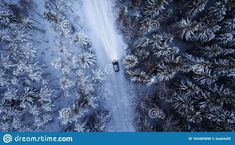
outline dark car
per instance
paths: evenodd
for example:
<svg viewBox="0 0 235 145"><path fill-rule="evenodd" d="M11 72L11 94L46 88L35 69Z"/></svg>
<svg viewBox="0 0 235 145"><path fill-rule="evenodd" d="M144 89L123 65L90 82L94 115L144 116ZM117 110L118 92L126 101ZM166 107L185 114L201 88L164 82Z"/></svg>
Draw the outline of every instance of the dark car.
<svg viewBox="0 0 235 145"><path fill-rule="evenodd" d="M117 72L119 71L119 64L117 60L115 60L112 62L114 71Z"/></svg>

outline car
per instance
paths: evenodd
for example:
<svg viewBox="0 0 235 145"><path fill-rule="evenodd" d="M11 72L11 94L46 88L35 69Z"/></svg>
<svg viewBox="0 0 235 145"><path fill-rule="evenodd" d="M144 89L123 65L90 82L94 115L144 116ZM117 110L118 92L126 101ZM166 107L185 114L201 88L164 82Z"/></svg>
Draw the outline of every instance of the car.
<svg viewBox="0 0 235 145"><path fill-rule="evenodd" d="M115 61L112 61L114 71L117 72L119 72L119 64L117 60L113 60Z"/></svg>

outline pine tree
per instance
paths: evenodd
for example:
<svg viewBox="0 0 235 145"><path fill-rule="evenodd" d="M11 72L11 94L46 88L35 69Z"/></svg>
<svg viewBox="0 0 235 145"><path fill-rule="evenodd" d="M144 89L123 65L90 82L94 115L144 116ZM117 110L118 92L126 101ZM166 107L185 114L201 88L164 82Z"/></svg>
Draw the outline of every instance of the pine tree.
<svg viewBox="0 0 235 145"><path fill-rule="evenodd" d="M55 95L54 90L49 86L48 81L49 78L47 77L46 72L43 72L44 65L40 61L38 57L39 52L37 48L33 47L32 38L31 34L33 30L39 30L34 26L34 22L29 19L27 15L27 9L22 9L21 5L14 4L10 2L2 1L1 14L1 24L0 26L1 32L5 33L5 36L1 36L1 43L0 60L1 64L0 68L1 72L1 80L2 80L0 89L1 95L1 103L0 107L1 109L0 114L1 118L0 129L2 131L40 131L45 129L44 126L49 122L53 120L52 115L54 108L53 99L54 101ZM32 118L27 120L28 117Z"/></svg>
<svg viewBox="0 0 235 145"><path fill-rule="evenodd" d="M182 124L177 126L176 130L193 131L234 131L234 68L234 30L233 26L234 6L234 1L209 1L205 0L187 1L182 0L180 1L152 1L146 1L146 5L141 5L140 9L142 16L137 19L142 25L141 29L136 33L137 35L134 40L128 42L128 56L132 55L138 59L138 63L132 68L126 67L127 77L132 81L141 83L146 85L147 90L154 86L155 98L161 100L166 106L170 105L170 111L166 112L166 116L173 116L169 122L177 122ZM151 96L146 96L136 103L138 107L137 124L138 129L144 131L156 131L156 126L162 126L157 123L149 123L144 111L150 106L159 104L159 102L153 101L148 101ZM153 21L157 22L157 29L149 31L149 24ZM169 10L173 11L163 20L162 16ZM138 81L138 78L146 78L147 81ZM133 9L131 5L126 5L127 9ZM162 85L165 86L160 90L156 88ZM160 105L160 111L166 108ZM175 7L181 4L181 8ZM129 18L127 13L125 19ZM144 106L141 102L145 102ZM221 117L217 116L221 113Z"/></svg>

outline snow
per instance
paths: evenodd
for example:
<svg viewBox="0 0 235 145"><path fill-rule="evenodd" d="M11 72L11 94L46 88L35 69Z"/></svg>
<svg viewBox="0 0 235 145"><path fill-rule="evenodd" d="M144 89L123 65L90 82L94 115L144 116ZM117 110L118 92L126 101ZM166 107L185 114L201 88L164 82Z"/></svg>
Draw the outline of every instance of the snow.
<svg viewBox="0 0 235 145"><path fill-rule="evenodd" d="M126 45L123 40L121 35L117 32L115 21L116 21L114 4L116 2L112 0L88 0L84 1L80 0L76 1L71 0L51 1L42 0L40 1L32 0L33 7L29 9L30 14L28 17L34 21L33 26L38 29L29 30L32 37L32 45L38 49L37 56L37 61L43 65L43 74L48 77L43 81L47 82L52 90L52 105L53 110L49 111L52 119L44 125L39 124L39 120L36 120L43 131L84 131L81 127L87 124L86 119L81 119L82 117L87 118L95 111L104 110L112 115L111 122L107 124L108 121L101 120L108 132L134 132L133 119L135 115L132 109L132 100L135 93L132 87L125 78L122 59L125 53ZM90 105L80 107L80 112L84 113L81 118L77 113L75 117L71 114L75 102L80 96L76 89L84 89L84 92L92 94L89 100ZM52 10L56 15L58 22L50 21L43 16L48 10ZM112 62L114 60L119 60L120 72L114 72ZM53 10L53 6L49 6L52 2L57 4L59 9ZM37 108L29 109L32 112L37 112ZM50 109L49 103L42 107ZM19 70L24 68L23 64L18 66ZM85 47L91 42L92 48ZM104 104L97 105L98 100ZM19 0L13 0L18 4ZM66 130L68 126L73 128ZM82 62L81 58L87 60ZM84 72L84 75L78 76ZM94 55L93 49L96 51ZM88 128L86 131L91 131Z"/></svg>
<svg viewBox="0 0 235 145"><path fill-rule="evenodd" d="M106 54L109 54L110 59L115 60L121 57L123 53L122 44L123 44L121 36L117 33L116 29L114 24L115 20L114 16L112 15L114 11L112 5L113 1L111 0L104 0L100 1L94 0L89 0L84 2L84 11L89 27L90 25L91 30L97 39L101 44Z"/></svg>
<svg viewBox="0 0 235 145"><path fill-rule="evenodd" d="M100 67L104 69L107 75L104 85L109 95L106 103L112 114L112 121L107 131L112 131L131 132L135 131L133 124L133 118L134 116L131 104L133 96L133 92L130 91L130 86L125 78L124 72L123 68L121 64L121 59L124 54L126 45L123 41L121 35L119 35L117 29L116 31L115 22L114 11L113 7L114 1L112 0L85 0L83 6L85 17L85 21L88 26L87 30L89 33L92 43L93 47L95 48L99 63ZM113 60L118 60L120 65L120 72L107 71L107 67L110 67Z"/></svg>

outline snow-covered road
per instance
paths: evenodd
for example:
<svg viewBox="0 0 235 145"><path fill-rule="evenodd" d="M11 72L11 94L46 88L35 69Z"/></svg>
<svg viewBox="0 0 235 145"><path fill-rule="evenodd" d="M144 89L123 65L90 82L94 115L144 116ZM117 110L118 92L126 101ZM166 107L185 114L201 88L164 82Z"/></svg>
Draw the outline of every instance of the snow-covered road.
<svg viewBox="0 0 235 145"><path fill-rule="evenodd" d="M116 29L115 24L115 20L113 8L114 0L86 0L83 5L86 22L89 28L89 34L94 47L98 58L99 66L104 69L107 75L106 80L104 86L107 91L109 95L106 103L112 114L112 120L109 129L106 131L115 131L130 132L135 130L133 124L133 118L134 116L132 110L131 104L132 100L133 92L130 91L131 87L128 83L125 78L124 71L121 64L121 59L125 51L125 44L122 39L121 35L119 35ZM118 60L120 65L120 72L113 72L112 67L112 60Z"/></svg>

